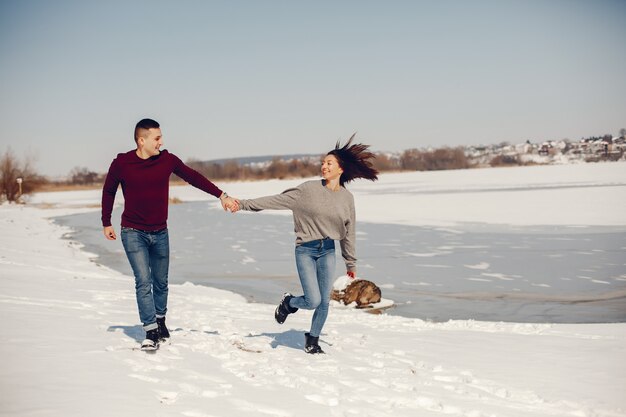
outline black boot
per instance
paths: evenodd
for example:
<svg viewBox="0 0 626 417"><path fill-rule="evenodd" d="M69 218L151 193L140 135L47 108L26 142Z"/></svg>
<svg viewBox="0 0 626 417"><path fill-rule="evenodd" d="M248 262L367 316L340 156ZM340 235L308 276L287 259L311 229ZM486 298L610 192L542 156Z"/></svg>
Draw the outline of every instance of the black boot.
<svg viewBox="0 0 626 417"><path fill-rule="evenodd" d="M318 343L319 339L319 337L314 337L309 334L310 333L305 333L305 352L312 354L322 354L324 353Z"/></svg>
<svg viewBox="0 0 626 417"><path fill-rule="evenodd" d="M159 342L159 338L158 329L153 329L146 332L146 337L144 341L143 341L141 345L141 349L149 351L158 349Z"/></svg>
<svg viewBox="0 0 626 417"><path fill-rule="evenodd" d="M157 317L156 322L157 320L159 340L164 340L170 338L170 334L166 326L165 321L165 317L161 318Z"/></svg>
<svg viewBox="0 0 626 417"><path fill-rule="evenodd" d="M283 297L280 303L277 307L275 311L275 317L276 321L280 324L284 323L288 315L297 312L299 308L289 307L289 301L294 297L289 293L284 293Z"/></svg>

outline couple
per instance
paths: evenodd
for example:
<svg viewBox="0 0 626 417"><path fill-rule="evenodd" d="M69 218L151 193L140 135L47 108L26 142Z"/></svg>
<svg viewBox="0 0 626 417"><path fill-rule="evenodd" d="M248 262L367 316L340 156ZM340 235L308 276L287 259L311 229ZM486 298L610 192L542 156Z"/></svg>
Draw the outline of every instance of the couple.
<svg viewBox="0 0 626 417"><path fill-rule="evenodd" d="M203 176L183 163L179 158L165 150L161 151L162 141L160 125L152 119L143 119L136 124L134 136L136 149L118 155L111 164L103 187L102 202L102 221L105 238L115 240L117 236L111 222L111 215L117 188L121 184L125 201L121 224L121 239L135 277L136 296L140 318L147 335L141 346L145 350L157 350L159 341L170 337L165 321L168 291L169 243L167 226L169 179L172 172L195 187L220 199L223 208L232 212L240 210L257 211L268 209L285 209L293 212L296 241L295 255L297 268L304 294L297 298L286 292L275 311L275 319L280 324L299 309L315 310L310 331L305 334L305 352L314 354L324 353L318 343L322 329L327 317L335 265L335 240L339 240L348 275L354 279L356 271L355 242L355 212L353 196L343 185L359 177L375 181L378 173L372 166L373 155L364 144L352 144L353 137L341 148L339 143L324 157L321 169L322 180L311 180L277 195L245 200L232 198Z"/></svg>

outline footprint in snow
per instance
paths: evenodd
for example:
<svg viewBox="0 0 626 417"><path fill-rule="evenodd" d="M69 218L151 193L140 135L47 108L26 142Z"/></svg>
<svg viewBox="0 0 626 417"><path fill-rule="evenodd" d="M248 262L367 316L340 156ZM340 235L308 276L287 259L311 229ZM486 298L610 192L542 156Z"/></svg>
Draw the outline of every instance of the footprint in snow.
<svg viewBox="0 0 626 417"><path fill-rule="evenodd" d="M180 393L174 392L163 392L163 391L157 393L157 397L161 403L165 404L170 405L176 402L178 398L179 394Z"/></svg>
<svg viewBox="0 0 626 417"><path fill-rule="evenodd" d="M134 374L129 374L128 376L133 378L138 379L145 382L154 383L158 383L160 380L157 378L151 377L146 375Z"/></svg>
<svg viewBox="0 0 626 417"><path fill-rule="evenodd" d="M183 411L181 414L186 417L215 417L212 415L210 415L197 410L190 410L186 411Z"/></svg>
<svg viewBox="0 0 626 417"><path fill-rule="evenodd" d="M331 397L327 397L313 394L311 395L305 395L305 398L309 400L318 404L329 406L336 406L340 403L338 398Z"/></svg>

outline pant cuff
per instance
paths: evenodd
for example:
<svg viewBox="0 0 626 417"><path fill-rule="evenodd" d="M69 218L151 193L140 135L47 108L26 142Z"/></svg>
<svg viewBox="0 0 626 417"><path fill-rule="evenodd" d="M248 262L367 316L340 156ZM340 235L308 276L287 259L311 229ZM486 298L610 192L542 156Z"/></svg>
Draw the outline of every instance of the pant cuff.
<svg viewBox="0 0 626 417"><path fill-rule="evenodd" d="M144 325L143 328L146 332L152 330L159 328L156 322L155 323L147 324L149 325Z"/></svg>

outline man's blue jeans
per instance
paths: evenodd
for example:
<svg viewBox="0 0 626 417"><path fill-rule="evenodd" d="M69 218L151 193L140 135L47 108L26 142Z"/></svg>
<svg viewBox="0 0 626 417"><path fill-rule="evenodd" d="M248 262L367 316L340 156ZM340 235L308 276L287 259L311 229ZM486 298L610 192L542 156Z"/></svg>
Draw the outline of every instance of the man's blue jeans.
<svg viewBox="0 0 626 417"><path fill-rule="evenodd" d="M335 255L335 241L327 238L322 240L317 240L300 244L295 249L296 264L304 294L303 296L292 298L288 304L292 307L314 310L310 333L314 337L319 337L327 317L332 286L332 281L335 271L336 260Z"/></svg>
<svg viewBox="0 0 626 417"><path fill-rule="evenodd" d="M141 322L145 331L157 329L156 317L165 317L167 310L168 286L169 251L169 238L167 229L153 232L142 231L123 227L121 231L121 239L135 277L136 298Z"/></svg>

